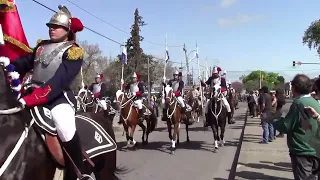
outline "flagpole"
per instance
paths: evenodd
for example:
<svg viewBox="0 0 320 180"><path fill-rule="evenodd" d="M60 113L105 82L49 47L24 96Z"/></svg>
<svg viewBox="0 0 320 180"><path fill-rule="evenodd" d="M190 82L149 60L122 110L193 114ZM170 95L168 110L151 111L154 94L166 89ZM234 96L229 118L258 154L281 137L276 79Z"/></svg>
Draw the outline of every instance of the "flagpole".
<svg viewBox="0 0 320 180"><path fill-rule="evenodd" d="M121 91L124 91L123 87L124 83L124 64L127 63L127 57L126 48L125 44L126 44L124 40L124 43L123 48L121 54L122 54L121 58L122 56L121 60L122 60L121 64L122 62L121 73Z"/></svg>
<svg viewBox="0 0 320 180"><path fill-rule="evenodd" d="M203 109L203 93L201 85L201 79L200 68L200 64L198 52L198 47L196 42L196 55L198 67L198 75L200 82L200 88L201 102L201 106Z"/></svg>
<svg viewBox="0 0 320 180"><path fill-rule="evenodd" d="M168 56L167 41L167 34L166 32L165 43L165 57L164 70L163 79L163 83L165 83L166 79L166 70L167 62L169 58ZM164 106L164 102L165 100L164 98L165 94L164 96L165 91L165 87L163 85L162 92L162 102Z"/></svg>

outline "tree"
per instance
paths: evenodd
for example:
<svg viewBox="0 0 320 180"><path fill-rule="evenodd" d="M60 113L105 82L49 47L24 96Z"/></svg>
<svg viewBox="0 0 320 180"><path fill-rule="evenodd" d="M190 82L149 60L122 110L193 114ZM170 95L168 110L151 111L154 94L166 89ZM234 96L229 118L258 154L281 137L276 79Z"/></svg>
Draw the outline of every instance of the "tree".
<svg viewBox="0 0 320 180"><path fill-rule="evenodd" d="M309 49L316 49L318 54L320 55L320 20L315 20L317 21L313 21L309 27L308 27L304 33L302 40L303 40L303 44L308 46Z"/></svg>
<svg viewBox="0 0 320 180"><path fill-rule="evenodd" d="M246 88L247 90L248 88L250 89L259 87L259 82L261 77L261 81L261 82L263 86L267 86L270 89L272 89L277 85L284 82L285 81L283 76L279 76L279 74L278 73L270 72L269 73L262 71L256 70L258 71L253 71L248 75L244 77L242 77L242 82ZM252 84L255 83L256 83L256 85ZM261 76L260 75L261 73ZM247 84L249 85L246 85Z"/></svg>
<svg viewBox="0 0 320 180"><path fill-rule="evenodd" d="M83 80L85 85L90 85L93 81L97 73L99 73L103 72L106 68L108 64L108 58L102 55L102 52L98 44L90 44L86 41L80 41L79 43L82 48L83 48L85 52L84 61L83 66L82 64ZM78 91L81 86L81 74L79 73L76 78L73 82L71 86L71 89L76 92Z"/></svg>
<svg viewBox="0 0 320 180"><path fill-rule="evenodd" d="M234 81L236 82L232 82L231 86L234 88L237 93L240 93L244 88L244 87L243 83L242 83L238 81Z"/></svg>

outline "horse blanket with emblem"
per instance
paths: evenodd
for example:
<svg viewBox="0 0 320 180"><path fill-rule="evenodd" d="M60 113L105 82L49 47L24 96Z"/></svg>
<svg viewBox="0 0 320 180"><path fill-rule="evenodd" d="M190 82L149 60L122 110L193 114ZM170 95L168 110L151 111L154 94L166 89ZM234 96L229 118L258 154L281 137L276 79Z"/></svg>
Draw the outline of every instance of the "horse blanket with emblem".
<svg viewBox="0 0 320 180"><path fill-rule="evenodd" d="M108 133L104 130L102 126L92 119L85 116L80 115L76 115L76 125L77 131L80 137L82 149L87 153L89 158L92 158L101 154L107 153L113 151L117 149L117 144ZM32 116L38 126L48 134L56 136L57 134L55 125L51 115L51 111L44 107L40 106L36 106L36 107L30 110Z"/></svg>

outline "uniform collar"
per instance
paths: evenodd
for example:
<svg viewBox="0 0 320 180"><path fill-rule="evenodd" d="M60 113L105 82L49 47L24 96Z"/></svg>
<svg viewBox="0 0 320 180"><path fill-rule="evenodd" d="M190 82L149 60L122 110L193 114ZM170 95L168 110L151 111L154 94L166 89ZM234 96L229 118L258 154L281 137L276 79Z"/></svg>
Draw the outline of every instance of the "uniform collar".
<svg viewBox="0 0 320 180"><path fill-rule="evenodd" d="M311 97L311 94L303 94L305 95L300 95L300 96L295 99L298 99L307 97Z"/></svg>

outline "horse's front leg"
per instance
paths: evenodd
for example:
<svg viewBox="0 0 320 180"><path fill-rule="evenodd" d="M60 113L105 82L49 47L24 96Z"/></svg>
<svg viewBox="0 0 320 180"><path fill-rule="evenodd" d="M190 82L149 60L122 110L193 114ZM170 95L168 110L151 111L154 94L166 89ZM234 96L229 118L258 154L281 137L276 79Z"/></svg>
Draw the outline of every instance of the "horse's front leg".
<svg viewBox="0 0 320 180"><path fill-rule="evenodd" d="M188 123L185 123L186 127L186 131L187 137L186 142L187 142L191 141L189 139L189 131L188 127L189 129L188 125L189 127Z"/></svg>
<svg viewBox="0 0 320 180"><path fill-rule="evenodd" d="M167 126L169 135L169 139L172 140L173 139L172 134L172 130L171 123L170 119L167 119Z"/></svg>
<svg viewBox="0 0 320 180"><path fill-rule="evenodd" d="M144 122L142 122L138 124L142 129L143 130L142 139L142 143L145 144L146 144L145 138L146 130L146 126L142 123Z"/></svg>
<svg viewBox="0 0 320 180"><path fill-rule="evenodd" d="M130 134L130 140L131 140L130 144L134 146L135 144L136 146L136 141L134 139L134 134L136 127L136 125L131 125Z"/></svg>

